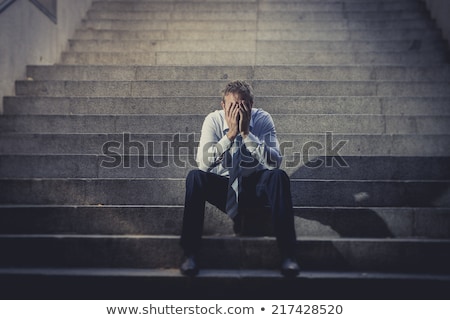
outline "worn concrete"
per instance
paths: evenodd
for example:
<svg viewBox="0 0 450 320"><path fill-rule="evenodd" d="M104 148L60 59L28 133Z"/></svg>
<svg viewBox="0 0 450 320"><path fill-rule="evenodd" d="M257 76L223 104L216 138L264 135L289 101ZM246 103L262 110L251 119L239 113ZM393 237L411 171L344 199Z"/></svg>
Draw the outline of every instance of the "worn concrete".
<svg viewBox="0 0 450 320"><path fill-rule="evenodd" d="M93 0L58 0L57 11L58 22L56 25L50 20L31 3L28 1L16 1L0 15L0 57L0 74L2 75L0 81L0 113L3 113L3 96L14 94L14 80L26 78L26 65L31 64L52 64L59 61L61 52L66 49L68 38L72 36L76 28L80 25L81 21L90 5Z"/></svg>
<svg viewBox="0 0 450 320"><path fill-rule="evenodd" d="M39 272L52 281L65 273L90 274L93 282L123 275L124 283L137 274L123 269L150 268L142 280L165 288L186 281L176 271L182 254L178 248L186 173L195 167L193 159L204 114L220 108L220 90L229 79L247 79L253 84L256 94L255 105L272 113L284 156L282 166L290 177L299 247L297 253L303 270L332 270L321 289L331 288L336 277L344 286L356 282L348 273L377 271L384 291L394 292L399 278L412 280L411 285L429 276L435 280L441 272L448 275L450 184L449 157L450 75L445 40L419 0L350 0L340 1L278 0L134 1L97 0L69 42L57 65L28 65L29 80L16 81L16 96L5 98L6 115L0 122L0 246L5 257L0 266L11 267L9 273L0 269L0 279L9 279L8 285L24 282L38 284ZM273 237L235 237L228 217L208 205L202 266L210 269L199 275L204 289L216 284L216 276L228 285L244 274L250 291L276 277L280 257ZM358 281L362 294L370 290ZM151 268L170 268L167 273ZM71 280L58 278L67 285ZM304 286L293 291L304 292Z"/></svg>
<svg viewBox="0 0 450 320"><path fill-rule="evenodd" d="M426 4L433 17L436 21L438 25L441 29L444 37L447 41L450 46L450 21L448 18L450 15L450 5L449 1L443 0L423 0Z"/></svg>

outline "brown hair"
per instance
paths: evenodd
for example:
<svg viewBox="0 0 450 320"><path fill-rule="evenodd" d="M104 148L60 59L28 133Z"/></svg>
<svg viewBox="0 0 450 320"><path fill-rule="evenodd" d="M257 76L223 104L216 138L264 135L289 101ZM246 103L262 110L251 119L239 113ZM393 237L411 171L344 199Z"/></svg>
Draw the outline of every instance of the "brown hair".
<svg viewBox="0 0 450 320"><path fill-rule="evenodd" d="M253 89L250 84L244 81L240 80L229 82L226 86L222 91L222 101L225 102L225 97L229 94L237 94L241 96L244 100L249 102L249 103L253 104L254 95L253 94Z"/></svg>

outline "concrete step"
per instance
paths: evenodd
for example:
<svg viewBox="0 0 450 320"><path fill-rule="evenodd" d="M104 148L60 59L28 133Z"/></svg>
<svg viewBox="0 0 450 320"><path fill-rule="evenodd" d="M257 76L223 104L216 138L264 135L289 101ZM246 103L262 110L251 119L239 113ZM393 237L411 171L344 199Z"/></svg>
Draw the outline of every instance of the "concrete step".
<svg viewBox="0 0 450 320"><path fill-rule="evenodd" d="M344 0L343 3L384 3L382 4L389 3L404 3L409 1L407 0L395 0L391 1L385 0ZM320 2L316 0L283 0L279 1L275 0L265 0L261 2L269 4L281 2L284 3L311 4ZM102 0L99 2L122 3L131 3L131 4L139 2L148 3L160 3L165 1L157 0ZM190 3L212 3L223 2L227 3L234 2L240 2L237 0L207 0L203 1L199 0L191 0ZM169 0L165 3L173 3L175 4L180 2L180 0ZM330 0L324 0L323 3L333 3L336 1ZM253 3L257 3L260 1L254 0L248 0L246 2Z"/></svg>
<svg viewBox="0 0 450 320"><path fill-rule="evenodd" d="M276 300L280 299L291 300L304 300L313 299L317 300L368 299L415 299L419 300L436 299L449 299L450 281L448 275L360 272L332 272L309 270L304 271L296 278L287 280L280 276L279 271L271 270L202 269L198 277L192 279L180 276L178 269L166 269L74 268L2 268L0 272L0 280L5 289L0 294L1 299L42 299L57 300L61 299L74 300L96 299L123 300L163 299L168 300L180 299L185 300L199 299L203 300L216 299L259 299Z"/></svg>
<svg viewBox="0 0 450 320"><path fill-rule="evenodd" d="M112 156L104 155L9 155L0 155L0 176L4 178L102 178L106 179L111 178L177 178L181 179L185 178L190 170L197 168L194 155L181 155L177 156L157 155L147 157L143 155L123 156L120 165L109 166L105 163L112 163ZM313 158L301 168L289 166L289 161L284 161L282 166L293 179L322 180L432 180L450 180L450 166L448 157L390 157L374 156L370 157L344 156L345 165L339 166L332 157L322 157Z"/></svg>
<svg viewBox="0 0 450 320"><path fill-rule="evenodd" d="M250 43L243 46L241 41L207 41L209 42L201 41L150 41L128 40L69 40L70 53L81 52L118 52L139 53L162 52L222 52L238 51L241 52L256 52L256 47L255 42Z"/></svg>
<svg viewBox="0 0 450 320"><path fill-rule="evenodd" d="M121 133L125 132L142 133L199 133L205 116L201 115L189 115L182 114L178 115L28 115L6 115L0 118L0 133ZM280 132L287 133L321 133L329 131L338 134L350 133L355 134L446 134L450 133L450 116L407 116L403 115L397 116L378 115L316 114L310 115L302 114L298 115L292 114L287 115L273 114L272 117Z"/></svg>
<svg viewBox="0 0 450 320"><path fill-rule="evenodd" d="M281 41L274 40L270 41L263 41L261 40L256 43L257 52L283 52L296 51L300 52L323 51L329 51L344 52L346 51L358 53L362 52L377 53L386 52L390 53L399 52L407 53L418 52L433 52L437 50L442 53L446 53L446 44L441 41L415 40L397 40L385 41L381 40L371 41L366 41L362 40L358 41Z"/></svg>
<svg viewBox="0 0 450 320"><path fill-rule="evenodd" d="M300 53L293 51L280 53L276 52L257 52L255 60L257 65L277 65L304 64L309 65L313 64L330 65L356 65L354 64L371 65L429 65L446 63L449 59L445 52L423 52L419 53L411 52L406 53L396 52L316 52ZM177 53L170 53L170 60L166 63L177 64L181 64L181 59ZM163 63L159 61L157 56L157 63Z"/></svg>
<svg viewBox="0 0 450 320"><path fill-rule="evenodd" d="M362 2L358 1L341 3L339 2L331 3L333 2L318 3L317 1L303 2L294 1L290 2L286 2L260 2L257 8L261 11L284 11L293 12L316 11L374 11L379 12L397 10L415 10L420 11L425 10L425 5L418 1L373 2L368 2L366 1ZM109 2L112 4L116 2Z"/></svg>
<svg viewBox="0 0 450 320"><path fill-rule="evenodd" d="M258 66L254 67L244 66L155 66L81 66L59 65L57 66L29 66L27 70L29 77L36 80L102 80L106 77L111 80L181 80L185 79L194 80L212 79L210 80L241 78L246 79L289 80L379 80L444 81L450 79L450 70L448 65L436 66L421 66L417 67L407 66L331 66Z"/></svg>
<svg viewBox="0 0 450 320"><path fill-rule="evenodd" d="M373 40L415 40L420 39L437 40L441 40L441 34L436 30L413 29L408 28L404 29L397 29L391 30L388 34L384 29L376 30L325 30L321 31L291 30L286 31L282 30L266 31L231 32L211 31L206 30L200 31L176 30L165 31L157 30L149 31L103 30L81 29L77 30L73 39L112 40L144 40L148 41L155 40L202 40L207 41L211 39L219 40L239 40L243 41L270 40L291 40L289 41L310 40L323 41L325 40L334 41L338 40L343 41L353 40L364 41L369 38Z"/></svg>
<svg viewBox="0 0 450 320"><path fill-rule="evenodd" d="M19 206L0 206L0 234L57 234L138 235L180 235L182 222L183 206L29 206L17 205ZM449 239L450 214L450 208L360 208L294 207L296 232L299 237L344 238L414 238ZM204 235L233 235L233 223L225 214L211 205L207 205L205 218Z"/></svg>
<svg viewBox="0 0 450 320"><path fill-rule="evenodd" d="M186 30L199 31L203 30L218 31L244 31L257 30L257 24L255 20L249 20L237 21L232 24L222 21L200 20L194 21L184 20L186 21L158 20L132 20L110 19L96 19L94 20L83 20L81 27L82 29L119 30L132 30L136 31L151 30ZM418 28L427 26L416 24Z"/></svg>
<svg viewBox="0 0 450 320"><path fill-rule="evenodd" d="M184 81L54 81L16 81L15 89L18 96L42 96L67 97L71 96L98 97L102 96L115 97L140 97L163 96L213 96L218 95L220 91L228 81L223 80L193 81ZM386 81L309 81L255 80L251 82L254 89L259 95L294 96L373 96L446 97L450 96L449 82L426 82Z"/></svg>
<svg viewBox="0 0 450 320"><path fill-rule="evenodd" d="M177 12L192 11L246 11L256 10L265 11L288 11L292 12L315 11L335 11L339 12L352 11L374 11L378 12L396 10L425 10L425 6L421 3L417 1L387 2L346 2L345 4L337 2L333 2L317 3L316 1L304 2L283 2L279 3L273 2L238 2L234 1L214 2L205 2L203 3L187 1L165 2L115 1L95 1L92 5L92 10L116 10L139 11L143 10L168 11L179 11Z"/></svg>
<svg viewBox="0 0 450 320"><path fill-rule="evenodd" d="M442 52L410 52L406 53L396 52L363 52L359 53L349 52L311 52L301 53L293 51L280 53L276 52L260 52L256 53L247 51L243 52L229 52L218 50L214 52L198 52L184 51L180 47L180 51L162 52L157 51L149 52L108 52L104 51L94 52L63 52L61 62L64 64L87 65L91 64L136 65L216 65L220 64L227 65L289 65L293 64L308 65L353 65L357 64L390 65L433 65L442 64L448 61L447 54Z"/></svg>
<svg viewBox="0 0 450 320"><path fill-rule="evenodd" d="M189 11L193 12L204 11L209 12L213 11L218 12L229 11L233 12L240 11L250 11L259 9L256 2L235 2L237 1L206 2L202 3L194 1L194 2L187 1L167 2L163 1L157 2L142 2L138 1L134 2L106 1L96 1L92 3L91 10L97 10L114 11L118 10L129 11L173 11L184 12ZM307 6L312 9L318 9L317 5L311 4L313 5ZM330 5L330 9L333 9Z"/></svg>
<svg viewBox="0 0 450 320"><path fill-rule="evenodd" d="M99 19L142 20L162 20L166 21L168 20L173 21L180 20L184 21L189 20L214 20L218 21L223 20L223 21L230 20L238 20L257 21L257 10L251 10L233 11L227 10L220 12L212 10L214 11L164 11L160 10L156 11L142 10L138 11L124 10L114 10L110 9L106 10L96 10L91 8L87 13L87 19L94 21ZM418 14L407 15L411 18L417 18ZM342 17L342 14L338 14L334 15Z"/></svg>
<svg viewBox="0 0 450 320"><path fill-rule="evenodd" d="M403 29L410 28L417 29L421 28L428 29L435 29L436 27L434 23L430 20L422 19L403 19L369 20L337 19L335 20L330 19L324 20L305 21L301 20L297 21L274 21L258 20L258 25L257 23L258 30L287 30L308 28L317 29L323 29L327 28L332 29L346 29L346 28L354 30L375 29Z"/></svg>
<svg viewBox="0 0 450 320"><path fill-rule="evenodd" d="M182 109L183 114L200 114L205 115L214 110L220 108L219 97L152 97L148 98L98 97L85 98L81 97L70 98L60 97L31 97L22 96L18 97L4 97L4 114L9 115L41 115L45 114L60 115L107 114L111 115L118 114L137 114L141 115L154 114L178 114L183 106L190 106ZM404 97L398 98L390 97L277 97L258 96L254 105L273 114L373 114L418 116L423 115L437 115L446 116L450 115L450 98L416 98Z"/></svg>
<svg viewBox="0 0 450 320"><path fill-rule="evenodd" d="M379 40L413 40L420 39L437 40L441 38L440 32L436 30L428 30L407 28L405 29L395 29L388 32L382 29L378 30L356 30L316 31L305 31L291 30L285 31L281 30L263 31L258 32L257 36L257 40L287 40L291 41L308 40L340 40L344 41L353 40L363 41L369 38L374 41ZM170 37L177 36L170 33L166 36Z"/></svg>
<svg viewBox="0 0 450 320"><path fill-rule="evenodd" d="M429 20L430 18L428 14L425 10L400 10L376 11L360 10L332 11L318 10L316 11L303 12L295 11L266 11L268 12L261 11L258 15L258 20L267 21L284 21L288 22L297 21L324 21L340 19L351 21L359 21L363 20L368 21L403 20L418 19L424 20ZM130 16L131 19L134 16Z"/></svg>
<svg viewBox="0 0 450 320"><path fill-rule="evenodd" d="M182 252L178 245L179 236L128 236L40 235L2 235L0 239L0 244L4 257L0 262L1 267L21 268L26 267L39 268L178 268ZM305 270L362 271L417 273L447 273L450 267L450 240L372 239L325 239L299 238L296 255ZM202 255L199 263L201 268L228 269L278 269L280 259L274 238L207 237L206 237L203 240Z"/></svg>
<svg viewBox="0 0 450 320"><path fill-rule="evenodd" d="M263 2L270 3L277 2L300 3L310 3L319 2L319 0L263 0ZM373 2L378 3L383 2L406 2L409 0L391 0L393 1L385 0L343 0L342 2L346 3L349 2L353 3L358 2ZM103 2L133 2L161 2L161 0L100 0ZM226 3L233 2L238 2L242 0L190 0L190 2L228 2ZM168 0L165 2L171 2L176 3L181 0ZM335 0L323 0L323 2L335 2ZM245 0L248 2L258 2L258 0Z"/></svg>
<svg viewBox="0 0 450 320"><path fill-rule="evenodd" d="M157 66L95 66L58 65L54 66L27 66L27 76L35 80L118 80L127 81L136 80L217 80L224 79L271 80L341 80L345 81L356 80L423 81L450 81L450 65L428 66L327 66L320 65L312 66L295 65L289 66ZM261 95L257 95L259 101Z"/></svg>
<svg viewBox="0 0 450 320"><path fill-rule="evenodd" d="M123 154L123 146L129 142L140 146L136 148L130 148L124 153L137 154L143 150L145 154L161 155L184 154L194 154L194 148L198 147L199 134L61 134L0 134L0 154L38 154L42 155L51 154L105 154L108 149L116 153ZM284 151L285 160L290 162L293 167L300 166L305 159L304 155L306 151L308 156L307 160L313 160L315 156L381 156L450 156L450 135L401 135L335 134L331 133L315 134L287 134L279 133L278 138ZM175 147L167 149L171 143Z"/></svg>
<svg viewBox="0 0 450 320"><path fill-rule="evenodd" d="M102 80L106 79L113 80L190 80L211 79L211 80L240 78L245 79L252 79L254 67L250 66L203 66L187 67L179 66L175 67L171 66L106 66L90 66L56 65L54 66L27 66L27 75L32 78L38 80ZM440 75L439 68L434 68L435 73ZM446 72L450 80L450 68ZM289 70L285 66L284 70Z"/></svg>
<svg viewBox="0 0 450 320"><path fill-rule="evenodd" d="M226 10L221 12L215 11L198 11L194 12L190 11L154 11L142 10L138 11L122 10L98 10L90 9L87 13L87 18L92 21L100 19L139 20L190 21L204 20L217 21L244 20L273 22L280 21L290 22L299 21L334 21L344 19L350 21L367 21L406 20L417 19L419 20L430 19L428 15L425 11L409 10L395 10L379 12L375 11L329 11L287 12L283 11L275 12L257 12L256 10L242 11L234 11Z"/></svg>
<svg viewBox="0 0 450 320"><path fill-rule="evenodd" d="M100 0L103 2L157 2L161 2L161 0ZM283 2L293 2L300 3L304 2L309 3L319 1L317 0L263 0L263 1L268 3L280 1ZM190 0L190 2L214 2L212 3L221 2L238 2L243 0ZM382 2L389 2L388 0L343 0L343 2L375 2L377 3ZM165 2L171 2L176 3L180 1L181 0L168 0ZM390 2L392 2L404 2L409 0L394 0ZM245 0L248 2L258 2L258 0ZM322 2L336 2L333 0L325 0Z"/></svg>
<svg viewBox="0 0 450 320"><path fill-rule="evenodd" d="M85 53L75 52L63 52L61 60L63 64L96 65L100 64L111 65L201 65L250 65L255 64L255 54L251 52L200 52L193 53L189 52L172 53L168 52L131 53L117 52L89 52Z"/></svg>
<svg viewBox="0 0 450 320"><path fill-rule="evenodd" d="M159 40L148 41L142 40L69 40L69 52L137 52L141 53L148 52L216 52L223 51L256 52L261 53L272 52L277 53L289 51L304 52L330 51L360 53L358 52L381 53L385 52L390 53L400 52L408 54L421 52L425 53L430 52L439 52L443 55L446 51L446 44L442 41L415 40L379 41L286 41L265 41L247 42L244 47L240 41L201 41L196 40L190 41L177 40L173 41Z"/></svg>
<svg viewBox="0 0 450 320"><path fill-rule="evenodd" d="M209 30L235 31L238 30L244 31L257 30L278 30L307 29L311 30L316 29L350 29L354 30L369 29L391 29L398 28L402 29L409 28L420 29L436 29L435 25L431 20L407 19L400 20L358 21L335 20L286 22L282 21L237 21L232 24L226 21L200 20L195 21L189 20L156 20L134 19L130 20L116 19L94 19L90 20L83 20L82 25L82 29L101 29L124 30Z"/></svg>
<svg viewBox="0 0 450 320"><path fill-rule="evenodd" d="M0 179L0 204L59 205L182 205L184 201L184 185L185 179L168 178L143 178L133 179ZM450 207L450 181L436 181L392 180L388 181L370 180L361 181L345 180L319 180L291 179L291 189L294 206L357 207ZM327 196L322 196L325 189Z"/></svg>

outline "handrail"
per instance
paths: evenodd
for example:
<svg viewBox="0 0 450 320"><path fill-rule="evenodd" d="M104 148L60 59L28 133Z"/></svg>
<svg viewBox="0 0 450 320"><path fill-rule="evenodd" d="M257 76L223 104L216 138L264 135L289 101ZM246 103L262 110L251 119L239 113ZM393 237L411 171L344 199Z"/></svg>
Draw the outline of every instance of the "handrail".
<svg viewBox="0 0 450 320"><path fill-rule="evenodd" d="M54 2L46 5L37 0L28 0L32 3L42 12L53 22L56 24L57 22L57 14L56 7L57 3L55 0Z"/></svg>
<svg viewBox="0 0 450 320"><path fill-rule="evenodd" d="M0 13L4 11L8 6L12 4L15 0L4 0L0 2Z"/></svg>

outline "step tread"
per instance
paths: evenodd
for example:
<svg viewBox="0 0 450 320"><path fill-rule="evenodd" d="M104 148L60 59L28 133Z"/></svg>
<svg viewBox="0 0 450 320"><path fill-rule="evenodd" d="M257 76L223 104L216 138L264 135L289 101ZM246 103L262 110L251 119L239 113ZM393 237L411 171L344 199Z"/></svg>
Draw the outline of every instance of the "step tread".
<svg viewBox="0 0 450 320"><path fill-rule="evenodd" d="M193 279L182 277L177 269L110 269L106 268L92 269L81 268L71 269L27 268L29 269L0 269L0 277L5 288L0 295L3 299L101 299L117 300L132 299L136 300L163 299L169 300L180 299L186 300L199 299L205 300L236 299L304 300L313 299L321 300L364 299L447 299L450 286L449 275L442 274L417 273L413 274L364 272L342 272L303 270L297 278L286 281L277 271L271 270L237 269L201 269L199 275ZM42 286L48 289L42 292ZM222 290L216 290L219 286ZM348 289L343 291L342 287Z"/></svg>
<svg viewBox="0 0 450 320"><path fill-rule="evenodd" d="M114 115L4 115L0 120L0 132L43 133L119 133L130 131L137 133L190 133L199 132L205 115L199 114L161 114L157 115L118 114ZM442 115L387 115L365 114L291 114L287 115L272 113L272 117L278 128L283 128L279 132L288 133L319 133L328 132L339 133L410 134L445 134L450 133L450 116ZM298 123L303 123L299 127Z"/></svg>
<svg viewBox="0 0 450 320"><path fill-rule="evenodd" d="M199 80L215 80L231 78L241 78L249 80L288 80L292 79L305 80L330 80L334 79L347 80L399 80L403 79L412 80L441 80L450 79L450 65L432 66L377 66L361 65L355 66L321 65L257 66L253 67L249 66L194 66L188 67L184 66L156 66L94 65L87 66L81 65L58 65L54 66L28 66L27 74L33 80L77 80L82 81L103 80L107 78L111 80L125 80L129 81L142 80L188 80L192 81Z"/></svg>
<svg viewBox="0 0 450 320"><path fill-rule="evenodd" d="M184 278L178 269L151 269L129 268L16 268L12 269L8 268L0 268L0 275L34 275L51 276L110 277L157 277L155 278L179 277ZM337 278L346 279L370 279L374 280L389 279L401 279L405 280L412 279L450 281L450 275L446 274L420 273L403 273L381 272L355 272L321 271L305 270L300 273L299 278L314 279L333 279ZM282 278L279 272L274 270L268 269L201 269L198 277L204 278Z"/></svg>
<svg viewBox="0 0 450 320"><path fill-rule="evenodd" d="M40 239L56 239L60 240L69 239L75 239L94 240L98 239L109 240L124 240L128 239L141 240L152 240L156 241L160 240L177 242L179 239L179 235L151 235L129 234L122 235L118 234L109 235L91 234L0 234L0 239L23 239L27 240ZM441 244L450 245L450 239L443 238L441 239L415 238L371 238L353 237L345 238L323 237L321 238L308 236L297 236L297 242L301 244L302 242L311 244L318 243L366 243L374 243L387 244L391 243L408 244L435 244L439 243ZM275 237L260 236L262 237L229 235L206 235L202 238L205 242L224 241L238 241L242 242L267 243L276 242Z"/></svg>

